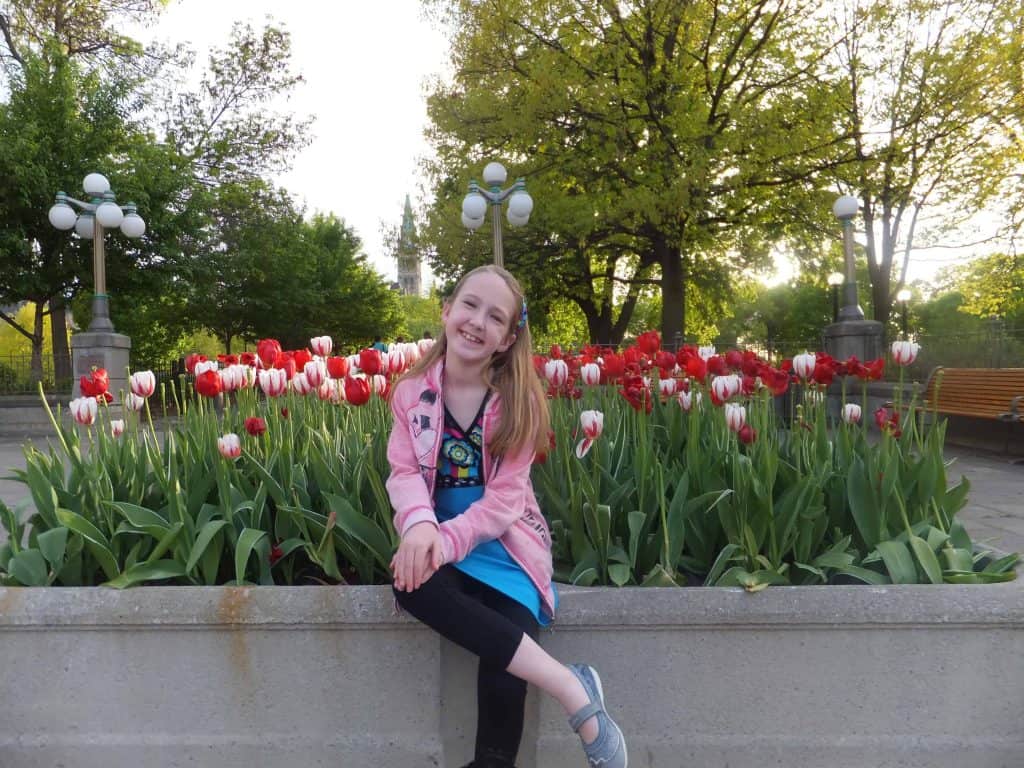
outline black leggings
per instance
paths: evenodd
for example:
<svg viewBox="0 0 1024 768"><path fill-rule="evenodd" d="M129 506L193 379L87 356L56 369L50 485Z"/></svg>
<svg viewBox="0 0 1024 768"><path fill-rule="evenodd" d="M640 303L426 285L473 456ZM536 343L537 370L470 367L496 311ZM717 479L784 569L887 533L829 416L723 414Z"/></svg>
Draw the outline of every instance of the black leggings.
<svg viewBox="0 0 1024 768"><path fill-rule="evenodd" d="M525 633L535 640L538 636L538 625L533 613L520 603L449 565L444 565L418 589L411 592L394 591L398 602L408 612L444 637L479 657L478 680L478 715L475 758L479 762L489 759L513 765L522 735L527 683L506 671Z"/></svg>

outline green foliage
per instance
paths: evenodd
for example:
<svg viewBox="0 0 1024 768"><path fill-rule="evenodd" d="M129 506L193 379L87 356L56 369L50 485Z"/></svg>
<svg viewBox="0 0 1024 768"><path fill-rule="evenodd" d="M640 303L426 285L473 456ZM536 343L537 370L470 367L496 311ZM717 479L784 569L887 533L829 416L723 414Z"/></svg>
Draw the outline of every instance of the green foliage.
<svg viewBox="0 0 1024 768"><path fill-rule="evenodd" d="M403 295L399 297L399 304L401 312L401 324L396 330L396 334L404 336L407 341L423 338L425 332L429 332L436 338L441 329L440 324L441 303L440 298L436 291L432 291L430 297Z"/></svg>

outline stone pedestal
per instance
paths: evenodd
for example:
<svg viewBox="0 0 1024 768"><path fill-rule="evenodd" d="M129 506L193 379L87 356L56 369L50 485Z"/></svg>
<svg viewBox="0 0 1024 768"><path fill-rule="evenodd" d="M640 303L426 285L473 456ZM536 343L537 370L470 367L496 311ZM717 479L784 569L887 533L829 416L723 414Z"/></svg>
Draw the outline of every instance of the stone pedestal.
<svg viewBox="0 0 1024 768"><path fill-rule="evenodd" d="M71 338L73 369L73 382L72 397L81 397L79 378L90 373L93 367L106 369L109 375L109 392L120 402L121 393L128 391L128 370L131 341L129 336L110 331L89 331L74 334Z"/></svg>
<svg viewBox="0 0 1024 768"><path fill-rule="evenodd" d="M885 337L882 323L872 320L844 320L826 326L823 334L825 351L838 361L844 361L852 355L863 361L872 360L885 355Z"/></svg>

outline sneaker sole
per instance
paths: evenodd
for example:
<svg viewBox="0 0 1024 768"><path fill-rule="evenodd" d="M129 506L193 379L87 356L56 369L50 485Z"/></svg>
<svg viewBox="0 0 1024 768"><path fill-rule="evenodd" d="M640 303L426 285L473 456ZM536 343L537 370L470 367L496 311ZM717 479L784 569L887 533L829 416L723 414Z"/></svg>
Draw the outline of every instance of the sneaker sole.
<svg viewBox="0 0 1024 768"><path fill-rule="evenodd" d="M603 687L597 670L593 667L588 665L596 686L598 695L603 709L605 706L605 702L603 692ZM624 736L620 738L624 756L623 768L628 768L628 748ZM605 716L610 718L605 711ZM620 730L620 736L621 734L621 727Z"/></svg>

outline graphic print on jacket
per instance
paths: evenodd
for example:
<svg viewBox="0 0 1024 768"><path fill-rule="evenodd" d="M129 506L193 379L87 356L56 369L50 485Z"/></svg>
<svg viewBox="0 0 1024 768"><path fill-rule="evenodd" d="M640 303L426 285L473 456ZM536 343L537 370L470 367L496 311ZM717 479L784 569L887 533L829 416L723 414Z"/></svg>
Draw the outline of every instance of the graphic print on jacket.
<svg viewBox="0 0 1024 768"><path fill-rule="evenodd" d="M420 394L418 402L410 412L409 416L415 451L421 473L426 481L435 469L435 461L434 450L439 435L436 426L431 423L431 419L437 399L437 393L425 388Z"/></svg>

